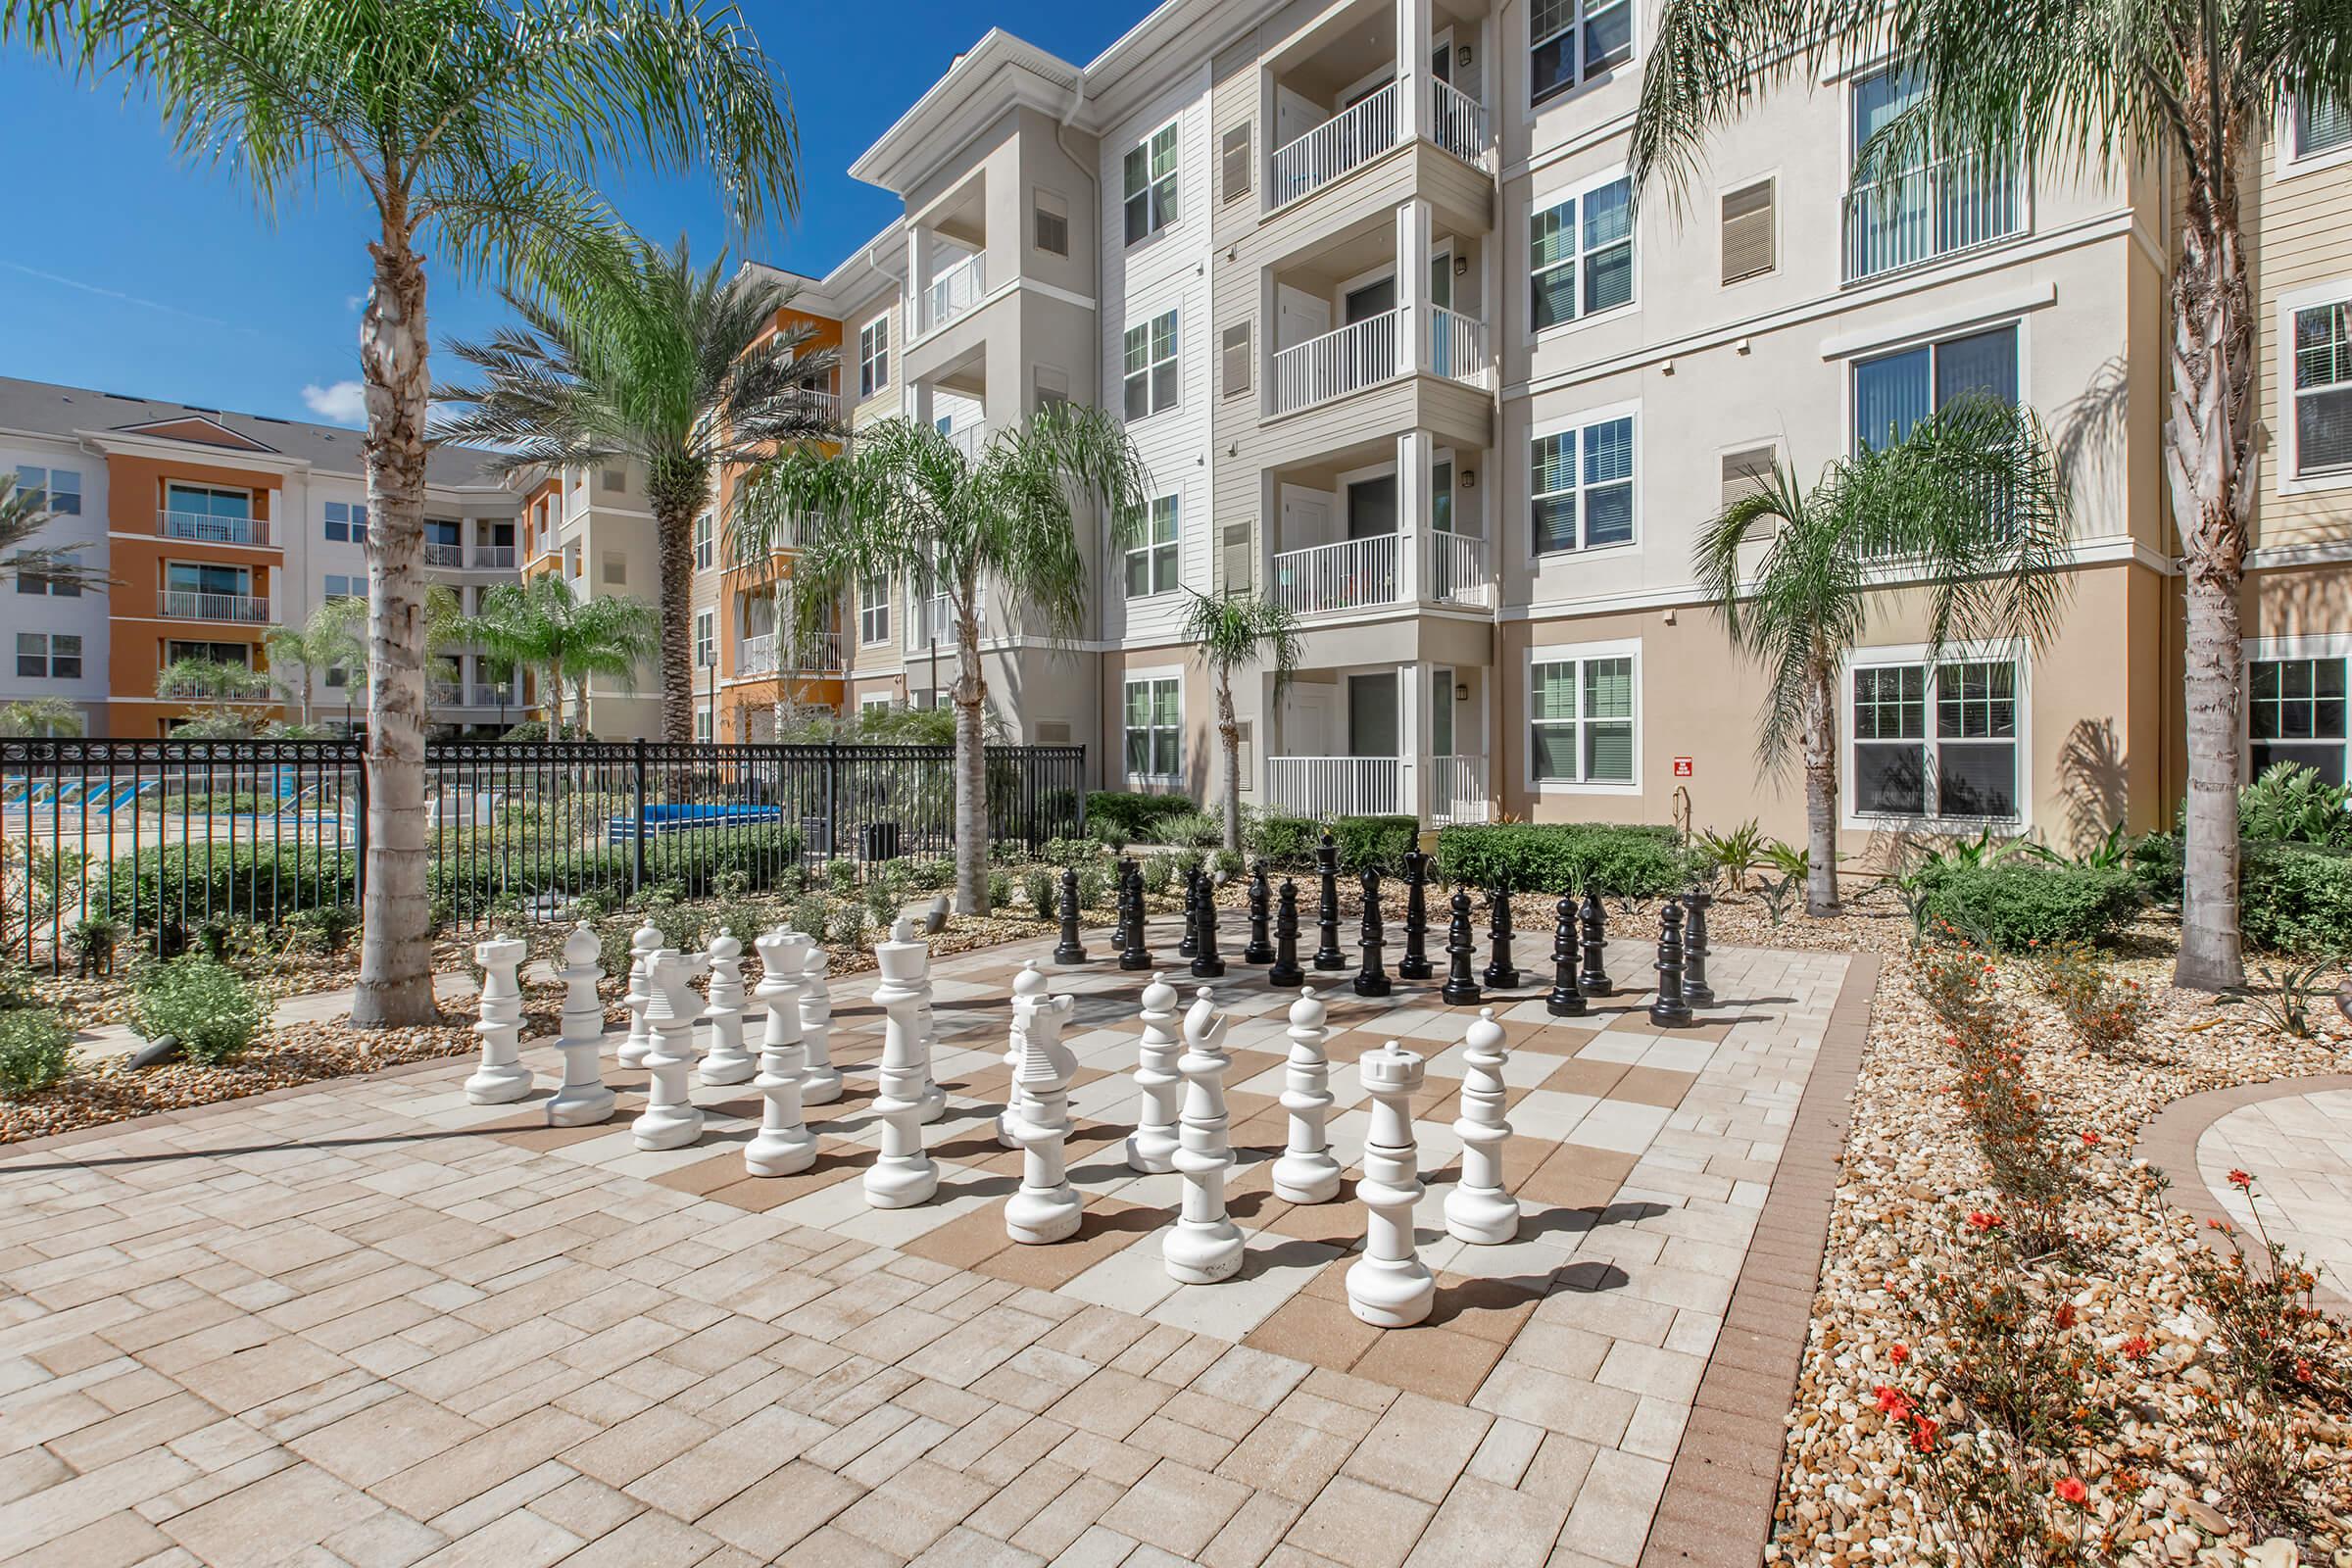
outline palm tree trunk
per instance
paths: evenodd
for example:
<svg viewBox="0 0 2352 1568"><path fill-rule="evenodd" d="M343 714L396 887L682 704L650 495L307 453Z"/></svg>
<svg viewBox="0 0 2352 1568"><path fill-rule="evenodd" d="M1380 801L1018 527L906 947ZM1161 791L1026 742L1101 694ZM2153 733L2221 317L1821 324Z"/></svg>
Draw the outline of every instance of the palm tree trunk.
<svg viewBox="0 0 2352 1568"><path fill-rule="evenodd" d="M1808 844L1806 906L1809 916L1832 916L1840 912L1837 872L1836 834L1838 792L1836 707L1833 665L1817 662L1807 696L1802 742Z"/></svg>
<svg viewBox="0 0 2352 1568"><path fill-rule="evenodd" d="M1218 728L1223 751L1223 775L1222 836L1225 849L1239 854L1241 847L1239 726L1234 712L1230 668L1219 668L1216 694Z"/></svg>
<svg viewBox="0 0 2352 1568"><path fill-rule="evenodd" d="M575 682L573 728L580 737L585 738L587 734L588 709L588 677L583 675ZM561 710L560 701L555 710L559 719L557 727L560 733L562 727L560 720Z"/></svg>
<svg viewBox="0 0 2352 1568"><path fill-rule="evenodd" d="M395 195L385 208L382 238L371 248L375 273L361 324L360 347L368 421L364 446L368 506L369 623L367 840L361 967L350 1017L358 1027L395 1027L430 1023L437 1017L430 965L422 680L424 587L420 574L429 382L425 273L412 242L409 216Z"/></svg>
<svg viewBox="0 0 2352 1568"><path fill-rule="evenodd" d="M956 635L958 673L953 695L956 708L956 907L959 912L984 915L989 912L987 894L988 817L985 799L985 760L982 721L985 688L980 660L975 589L967 587L957 607Z"/></svg>
<svg viewBox="0 0 2352 1568"><path fill-rule="evenodd" d="M674 743L692 742L695 698L692 657L692 578L694 567L693 521L708 487L697 485L691 491L679 480L657 476L649 482L649 505L654 514L658 540L661 683L662 702L662 739Z"/></svg>

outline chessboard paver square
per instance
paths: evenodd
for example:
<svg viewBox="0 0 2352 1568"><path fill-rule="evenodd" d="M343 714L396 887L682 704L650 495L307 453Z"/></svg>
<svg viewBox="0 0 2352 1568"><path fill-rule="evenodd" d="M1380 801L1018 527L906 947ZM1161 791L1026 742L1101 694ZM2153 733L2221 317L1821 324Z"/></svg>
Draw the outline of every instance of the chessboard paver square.
<svg viewBox="0 0 2352 1568"><path fill-rule="evenodd" d="M1698 1077L1697 1071L1676 1070L1646 1063L1628 1067L1604 1098L1673 1109L1680 1106Z"/></svg>
<svg viewBox="0 0 2352 1568"><path fill-rule="evenodd" d="M1517 1054L1506 1054L1502 1074L1506 1087L1531 1089L1541 1086L1556 1066L1556 1062L1539 1054L1524 1053ZM1428 1059L1427 1070L1430 1077L1459 1081L1469 1073L1467 1042L1458 1041Z"/></svg>
<svg viewBox="0 0 2352 1568"><path fill-rule="evenodd" d="M1511 1105L1509 1118L1516 1136L1551 1143L1563 1142L1589 1114L1605 1102L1592 1096L1544 1088L1532 1091Z"/></svg>
<svg viewBox="0 0 2352 1568"><path fill-rule="evenodd" d="M1454 1404L1463 1404L1477 1392L1501 1356L1504 1347L1492 1340L1425 1323L1410 1329L1386 1332L1349 1370L1355 1375Z"/></svg>
<svg viewBox="0 0 2352 1568"><path fill-rule="evenodd" d="M1015 1244L1004 1236L1002 1205L992 1210L1003 1247L972 1265L978 1272L1035 1289L1054 1292L1088 1269L1122 1250L1140 1236L1160 1230L1168 1220L1160 1211L1102 1197L1088 1200L1078 1232L1062 1242L1046 1246Z"/></svg>
<svg viewBox="0 0 2352 1568"><path fill-rule="evenodd" d="M1592 1106L1560 1141L1582 1147L1598 1148L1637 1155L1646 1151L1666 1124L1670 1112L1667 1107L1611 1099Z"/></svg>
<svg viewBox="0 0 2352 1568"><path fill-rule="evenodd" d="M1344 1260L1330 1266L1263 1320L1244 1339L1246 1346L1341 1371L1350 1368L1381 1336L1383 1331L1356 1318L1346 1302L1343 1284L1339 1299L1333 1298L1321 1282L1336 1275L1344 1279Z"/></svg>
<svg viewBox="0 0 2352 1568"><path fill-rule="evenodd" d="M1158 1321L1222 1338L1244 1337L1300 1289L1314 1269L1340 1255L1337 1248L1269 1232L1245 1232L1244 1258L1240 1272L1216 1285L1181 1285L1147 1314Z"/></svg>

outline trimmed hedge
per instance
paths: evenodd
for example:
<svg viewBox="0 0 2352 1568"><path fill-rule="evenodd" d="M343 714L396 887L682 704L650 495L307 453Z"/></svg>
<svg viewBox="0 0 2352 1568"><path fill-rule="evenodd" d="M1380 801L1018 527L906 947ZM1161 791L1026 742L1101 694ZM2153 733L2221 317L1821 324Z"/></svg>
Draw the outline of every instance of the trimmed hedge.
<svg viewBox="0 0 2352 1568"><path fill-rule="evenodd" d="M2352 955L2352 851L2281 842L2247 843L2242 846L2239 921L2242 935L2257 947L2281 953L2319 957Z"/></svg>
<svg viewBox="0 0 2352 1568"><path fill-rule="evenodd" d="M1620 898L1654 897L1682 889L1691 880L1692 862L1671 827L1643 824L1547 823L1450 826L1438 833L1437 880L1446 883L1552 894L1589 890Z"/></svg>
<svg viewBox="0 0 2352 1568"><path fill-rule="evenodd" d="M2132 872L2125 868L2054 863L2012 857L1988 864L1940 867L1927 874L1925 915L1930 921L1946 920L1964 935L2010 953L2070 942L2100 943L2113 937L2132 917L2141 902L2140 889Z"/></svg>
<svg viewBox="0 0 2352 1568"><path fill-rule="evenodd" d="M1401 875L1404 855L1416 847L1421 829L1417 818L1409 815L1358 815L1334 817L1330 827L1338 852L1339 867L1344 873L1356 874L1369 867L1385 875Z"/></svg>
<svg viewBox="0 0 2352 1568"><path fill-rule="evenodd" d="M1131 839L1147 837L1151 826L1166 816L1193 812L1200 809L1199 803L1185 794L1151 794L1117 791L1092 791L1085 796L1085 813L1090 831L1103 824L1110 824L1125 832Z"/></svg>
<svg viewBox="0 0 2352 1568"><path fill-rule="evenodd" d="M1266 815L1255 820L1246 833L1246 841L1253 858L1262 858L1276 870L1299 870L1312 868L1322 825L1311 818L1289 815Z"/></svg>
<svg viewBox="0 0 2352 1568"><path fill-rule="evenodd" d="M142 930L183 919L199 921L211 916L270 919L301 907L357 904L359 859L356 852L328 850L289 840L280 844L206 845L200 842L146 850L115 859L105 885L107 913L127 928Z"/></svg>

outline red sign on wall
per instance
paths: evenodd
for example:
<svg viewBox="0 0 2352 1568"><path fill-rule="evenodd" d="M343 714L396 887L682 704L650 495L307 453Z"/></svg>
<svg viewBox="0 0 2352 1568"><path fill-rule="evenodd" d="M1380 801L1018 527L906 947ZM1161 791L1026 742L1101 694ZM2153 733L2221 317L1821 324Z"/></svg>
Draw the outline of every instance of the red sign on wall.
<svg viewBox="0 0 2352 1568"><path fill-rule="evenodd" d="M1693 776L1693 760L1689 757L1676 757L1673 760L1673 775L1681 779Z"/></svg>

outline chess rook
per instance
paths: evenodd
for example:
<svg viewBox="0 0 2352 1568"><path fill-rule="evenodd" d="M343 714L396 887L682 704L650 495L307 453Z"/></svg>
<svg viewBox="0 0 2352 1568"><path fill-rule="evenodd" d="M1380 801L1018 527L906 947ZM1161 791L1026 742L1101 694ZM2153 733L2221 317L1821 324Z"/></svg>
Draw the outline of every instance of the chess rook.
<svg viewBox="0 0 2352 1568"><path fill-rule="evenodd" d="M559 976L566 987L558 1045L564 1058L563 1082L546 1106L550 1126L594 1125L610 1120L615 1109L614 1096L602 1080L600 1054L605 1033L605 1013L598 987L604 975L597 962L601 945L592 927L583 920L565 940L561 954L565 963Z"/></svg>
<svg viewBox="0 0 2352 1568"><path fill-rule="evenodd" d="M1393 1041L1358 1059L1359 1078L1374 1100L1356 1194L1368 1212L1364 1254L1347 1272L1346 1285L1350 1308L1359 1319L1384 1329L1409 1326L1425 1319L1434 1305L1435 1278L1417 1254L1412 1221L1413 1208L1425 1193L1417 1172L1417 1147L1410 1114L1411 1097L1425 1082L1426 1062Z"/></svg>
<svg viewBox="0 0 2352 1568"><path fill-rule="evenodd" d="M1426 950L1427 932L1426 877L1429 858L1417 850L1405 852L1403 865L1406 888L1406 907L1403 952L1396 967L1396 978L1409 981L1426 980L1433 976L1433 968Z"/></svg>
<svg viewBox="0 0 2352 1568"><path fill-rule="evenodd" d="M1579 907L1582 964L1579 976L1579 989L1588 996L1604 996L1612 990L1612 984L1605 967L1606 927L1605 912L1596 889L1588 885Z"/></svg>
<svg viewBox="0 0 2352 1568"><path fill-rule="evenodd" d="M1351 985L1356 995L1372 998L1388 997L1392 992L1392 985L1384 965L1384 931L1380 901L1380 876L1376 869L1367 866L1360 874L1362 908L1359 930L1361 965Z"/></svg>
<svg viewBox="0 0 2352 1568"><path fill-rule="evenodd" d="M1309 1204L1331 1201L1340 1192L1343 1170L1328 1149L1327 1120L1335 1099L1329 1088L1327 1009L1310 989L1303 989L1289 1010L1289 1049L1281 1103L1289 1119L1286 1151L1274 1163L1270 1174L1276 1196L1288 1202Z"/></svg>
<svg viewBox="0 0 2352 1568"><path fill-rule="evenodd" d="M1276 956L1269 931L1271 895L1266 861L1261 858L1253 862L1248 893L1250 939L1243 955L1243 961L1253 964L1271 963Z"/></svg>
<svg viewBox="0 0 2352 1568"><path fill-rule="evenodd" d="M1553 985L1545 1000L1546 1010L1551 1016L1574 1017L1586 1015L1588 1009L1577 981L1576 970L1578 953L1575 901L1572 895L1562 894L1555 907L1555 932L1552 952Z"/></svg>
<svg viewBox="0 0 2352 1568"><path fill-rule="evenodd" d="M829 1053L831 1007L827 978L829 957L818 933L808 933L809 949L806 967L802 973L798 1005L805 1057L803 1104L812 1105L828 1103L839 1100L844 1084L840 1073L831 1062Z"/></svg>
<svg viewBox="0 0 2352 1568"><path fill-rule="evenodd" d="M1705 916L1713 902L1711 892L1702 887L1695 889L1686 896L1685 902L1689 912L1684 934L1684 964L1683 999L1692 1007L1713 1007L1717 999L1705 972L1710 950Z"/></svg>
<svg viewBox="0 0 2352 1568"><path fill-rule="evenodd" d="M1684 914L1679 900L1669 897L1661 909L1661 931L1654 967L1658 977L1655 995L1648 1010L1651 1021L1662 1027L1680 1027L1692 1023L1691 1010L1685 997L1683 984L1684 951L1682 929Z"/></svg>
<svg viewBox="0 0 2352 1568"><path fill-rule="evenodd" d="M1179 1218L1163 1242L1162 1252L1167 1274L1185 1284L1210 1284L1232 1277L1243 1262L1244 1239L1227 1211L1226 1177L1233 1162L1223 1082L1229 1063L1222 1048L1229 1022L1215 1011L1208 989L1200 988L1184 1023L1185 1052L1178 1064L1185 1083L1176 1168L1186 1182Z"/></svg>
<svg viewBox="0 0 2352 1568"><path fill-rule="evenodd" d="M1269 984L1278 990L1298 987L1305 975L1298 961L1297 945L1299 931L1297 889L1294 881L1286 878L1280 889L1275 926L1276 950L1274 959L1266 977Z"/></svg>
<svg viewBox="0 0 2352 1568"><path fill-rule="evenodd" d="M724 927L710 943L707 956L710 976L708 1003L703 1015L710 1046L696 1075L705 1086L726 1086L750 1081L759 1065L745 1048L743 1025L745 994L742 976L742 942Z"/></svg>
<svg viewBox="0 0 2352 1568"><path fill-rule="evenodd" d="M804 1121L803 1084L806 1061L797 1004L808 938L787 928L755 938L754 946L762 963L762 975L754 995L766 1008L755 1089L763 1099L761 1127L745 1151L746 1168L752 1176L778 1177L800 1173L814 1164L817 1143Z"/></svg>
<svg viewBox="0 0 2352 1568"><path fill-rule="evenodd" d="M1131 1169L1145 1173L1163 1173L1176 1169L1174 1156L1179 1144L1179 1096L1183 1081L1178 1069L1182 1049L1176 1007L1180 997L1162 974L1155 973L1141 997L1143 1034L1134 1081L1140 1094L1137 1127L1125 1141L1125 1160Z"/></svg>
<svg viewBox="0 0 2352 1568"><path fill-rule="evenodd" d="M467 1101L474 1104L505 1104L527 1097L533 1085L533 1074L519 1060L519 1037L522 1014L518 970L528 949L520 939L493 938L475 945L475 960L484 970L478 1004L478 1020L472 1027L480 1046L480 1062L464 1086Z"/></svg>
<svg viewBox="0 0 2352 1568"><path fill-rule="evenodd" d="M1060 905L1060 937L1053 956L1055 963L1074 964L1087 962L1087 954L1080 938L1080 906L1079 872L1073 867L1064 867L1061 876Z"/></svg>
<svg viewBox="0 0 2352 1568"><path fill-rule="evenodd" d="M919 944L894 935L893 939L876 943L875 952L882 978L873 998L887 1015L874 1114L881 1123L881 1151L862 1178L866 1203L879 1208L901 1208L926 1201L937 1190L940 1171L923 1147L921 1128L922 1095L926 1073L921 1052L926 950Z"/></svg>
<svg viewBox="0 0 2352 1568"><path fill-rule="evenodd" d="M1473 969L1475 952L1470 896L1466 889L1457 888L1451 898L1447 940L1448 971L1440 993L1442 1001L1449 1005L1475 1005L1484 1000Z"/></svg>
<svg viewBox="0 0 2352 1568"><path fill-rule="evenodd" d="M1007 1200L1004 1215L1007 1237L1019 1245L1043 1245L1066 1239L1080 1228L1083 1200L1066 1176L1066 1141L1069 1133L1068 1087L1077 1067L1074 1053L1060 1041L1061 1026L1074 1008L1074 998L1047 996L1016 1004L1029 1006L1022 1060L1013 1077L1019 1091L1015 1137L1024 1153L1021 1186Z"/></svg>
<svg viewBox="0 0 2352 1568"><path fill-rule="evenodd" d="M653 956L666 945L664 935L649 924L634 931L631 940L631 959L624 1002L630 1019L627 1036L615 1054L621 1066L631 1069L641 1068L653 1041L646 1016L651 1000L651 962Z"/></svg>
<svg viewBox="0 0 2352 1568"><path fill-rule="evenodd" d="M1485 1008L1465 1036L1465 1075L1460 1095L1460 1113L1452 1126L1463 1147L1461 1179L1444 1202L1447 1234L1472 1245L1499 1245L1516 1239L1520 1212L1517 1200L1503 1189L1502 1151L1512 1132L1505 1115L1506 1035L1491 1008Z"/></svg>
<svg viewBox="0 0 2352 1568"><path fill-rule="evenodd" d="M1337 879L1338 851L1332 834L1327 831L1322 834L1316 853L1319 902L1317 917L1318 946L1310 960L1313 969L1327 971L1344 970L1347 962L1338 942L1340 911Z"/></svg>
<svg viewBox="0 0 2352 1568"><path fill-rule="evenodd" d="M641 1152L677 1149L697 1142L703 1129L704 1113L690 1102L687 1079L693 1064L692 1031L699 1008L692 983L704 960L666 948L654 956L651 973L652 998L647 1018L655 1039L644 1062L650 1078L647 1104L631 1126L632 1141Z"/></svg>

